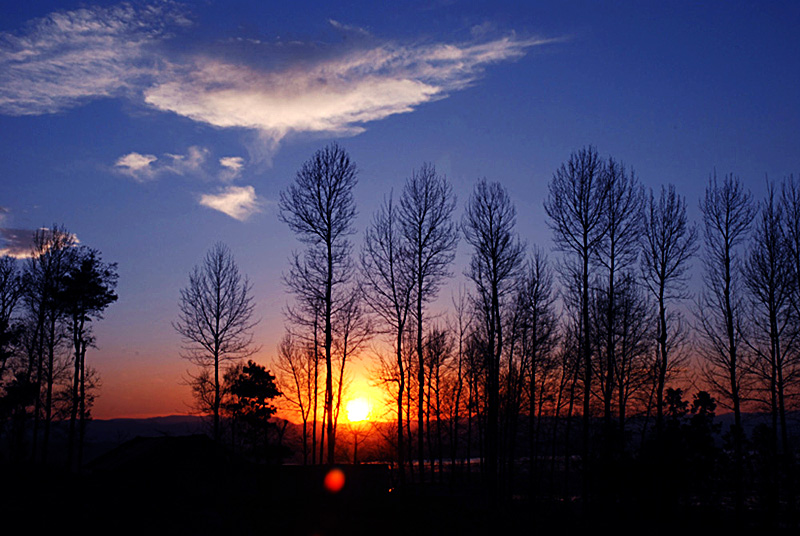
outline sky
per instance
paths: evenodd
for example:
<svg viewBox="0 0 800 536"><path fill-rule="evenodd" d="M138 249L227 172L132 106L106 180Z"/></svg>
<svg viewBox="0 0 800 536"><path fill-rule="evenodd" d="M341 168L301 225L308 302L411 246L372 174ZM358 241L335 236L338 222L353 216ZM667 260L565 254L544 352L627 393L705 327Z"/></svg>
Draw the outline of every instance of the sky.
<svg viewBox="0 0 800 536"><path fill-rule="evenodd" d="M712 172L735 174L760 198L768 182L800 172L800 2L503 1L281 2L203 0L195 2L0 2L0 252L22 256L35 229L60 224L119 268L118 300L94 326L98 346L86 358L100 373L102 386L92 414L97 418L138 417L188 413L192 395L182 380L189 364L180 358L181 339L174 330L180 290L214 241L225 242L252 284L259 322L254 335L261 348L254 359L269 366L284 330L284 309L290 299L281 280L292 252L302 247L278 216L277 199L316 150L336 140L350 155L359 170L355 248L360 248L361 233L384 198L426 161L448 178L458 199L458 219L477 179L502 182L516 203L518 232L528 245L553 249L543 207L552 174L573 152L590 145L629 166L647 189L672 184L687 198L690 218L698 219L698 201ZM449 285L439 295L445 306L455 288L467 284L463 271L471 252L462 239ZM356 367L356 385L367 386L364 361Z"/></svg>

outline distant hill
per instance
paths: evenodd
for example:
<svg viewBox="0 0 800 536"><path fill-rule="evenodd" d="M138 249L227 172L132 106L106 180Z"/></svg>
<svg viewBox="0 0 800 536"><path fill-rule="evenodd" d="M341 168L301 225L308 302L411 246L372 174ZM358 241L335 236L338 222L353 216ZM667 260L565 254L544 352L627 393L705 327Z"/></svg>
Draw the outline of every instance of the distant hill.
<svg viewBox="0 0 800 536"><path fill-rule="evenodd" d="M141 436L147 437L166 436L189 435L202 432L204 426L202 417L187 415L173 415L169 416L146 418L123 418L103 420L95 419L90 421L87 431L87 441L96 442L123 442L134 437Z"/></svg>
<svg viewBox="0 0 800 536"><path fill-rule="evenodd" d="M86 435L87 461L108 451L136 437L165 437L184 436L204 433L206 428L202 417L187 415L173 415L169 416L146 418L123 418L103 420L95 419L88 423Z"/></svg>
<svg viewBox="0 0 800 536"><path fill-rule="evenodd" d="M125 418L102 420L97 419L89 422L87 429L85 458L87 462L136 437L174 437L208 433L208 427L202 417L187 415L174 415L152 418ZM385 449L384 438L393 436L390 423L371 423L369 433L362 432L366 444L359 443L359 452L364 458L385 459ZM300 443L300 425L289 423L284 443L295 451L293 458L285 461L298 463L303 461ZM746 433L749 437L758 424L770 424L770 415L765 413L744 413L743 422ZM733 422L733 415L728 412L716 415L715 422L720 425L720 436L726 433ZM789 412L788 418L791 436L800 437L800 412ZM347 459L351 441L347 426L343 426L341 437L342 459ZM55 439L66 434L54 434ZM635 419L631 422L633 427L639 426L634 423Z"/></svg>

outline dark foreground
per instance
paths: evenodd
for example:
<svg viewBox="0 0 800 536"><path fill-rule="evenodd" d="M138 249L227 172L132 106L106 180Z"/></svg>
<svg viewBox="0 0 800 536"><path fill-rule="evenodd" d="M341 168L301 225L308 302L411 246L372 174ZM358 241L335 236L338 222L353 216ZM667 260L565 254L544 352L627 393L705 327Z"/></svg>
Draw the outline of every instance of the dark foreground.
<svg viewBox="0 0 800 536"><path fill-rule="evenodd" d="M179 438L137 439L93 461L82 475L16 465L3 466L0 508L6 527L23 525L15 534L83 534L292 535L358 535L581 534L610 532L617 536L631 534L796 534L798 525L754 508L737 518L723 501L698 504L666 500L646 487L647 475L629 485L622 501L598 493L587 506L583 501L526 497L523 490L500 494L488 493L478 474L460 475L459 480L436 484L398 486L387 464L338 465L345 477L343 488L333 493L323 485L331 467L275 466L251 464L233 457L203 436Z"/></svg>
<svg viewBox="0 0 800 536"><path fill-rule="evenodd" d="M548 501L532 502L523 497L496 500L487 497L479 484L408 486L403 489L378 489L376 483L382 481L388 470L386 466L340 466L346 476L346 484L337 494L326 490L322 484L327 468L268 468L243 474L214 475L199 467L186 474L155 475L144 473L121 476L87 475L78 479L65 473L23 474L12 469L5 470L1 508L7 527L18 519L26 528L16 534L60 534L69 526L81 534L279 535L354 535L585 534L597 534L608 528L613 534L796 534L791 530L783 530L756 514L738 521L722 507L661 506L654 504L607 505L586 513L578 502Z"/></svg>

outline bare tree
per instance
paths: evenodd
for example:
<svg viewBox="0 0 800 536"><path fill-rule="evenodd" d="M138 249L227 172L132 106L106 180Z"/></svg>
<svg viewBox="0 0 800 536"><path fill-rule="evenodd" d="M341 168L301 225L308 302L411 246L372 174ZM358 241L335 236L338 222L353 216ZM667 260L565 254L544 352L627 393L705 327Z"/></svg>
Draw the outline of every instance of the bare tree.
<svg viewBox="0 0 800 536"><path fill-rule="evenodd" d="M528 381L529 421L529 443L530 475L533 480L537 453L537 442L539 429L537 425L540 420L544 398L544 379L551 366L552 353L558 340L557 333L558 320L555 310L555 292L554 277L546 256L540 249L535 248L527 261L518 290L518 301L524 312L522 334L521 351L524 358L521 367Z"/></svg>
<svg viewBox="0 0 800 536"><path fill-rule="evenodd" d="M7 369L7 361L12 356L11 347L12 343L16 337L16 330L14 326L14 312L20 302L24 290L21 274L15 258L5 255L0 258L0 386L3 382L3 377Z"/></svg>
<svg viewBox="0 0 800 536"><path fill-rule="evenodd" d="M618 350L615 363L618 429L620 433L617 448L619 452L624 452L625 446L624 432L627 418L633 398L648 385L652 369L651 357L653 345L653 323L652 303L639 281L631 272L627 272L619 279L616 291L615 308L615 325L614 330L618 339Z"/></svg>
<svg viewBox="0 0 800 536"><path fill-rule="evenodd" d="M363 296L361 286L357 283L348 289L348 294L344 294L341 302L335 313L335 327L334 348L335 360L338 367L336 384L336 395L334 407L334 435L338 422L339 415L346 393L346 388L348 381L347 364L360 355L366 343L371 337L373 333L373 323L364 310Z"/></svg>
<svg viewBox="0 0 800 536"><path fill-rule="evenodd" d="M800 319L800 181L792 175L785 179L782 185L781 200L782 209L785 215L785 245L787 249L789 268L791 276L791 302L796 318Z"/></svg>
<svg viewBox="0 0 800 536"><path fill-rule="evenodd" d="M442 418L443 389L446 383L445 375L452 359L453 346L450 334L447 330L434 326L427 334L425 347L426 357L426 386L425 401L426 431L431 470L431 480L435 480L436 473L435 468L437 458L439 462L439 481L443 480L443 460L444 456ZM432 420L435 425L435 437L431 424Z"/></svg>
<svg viewBox="0 0 800 536"><path fill-rule="evenodd" d="M345 151L335 143L320 150L297 171L294 184L280 194L280 218L308 247L302 260L297 254L287 282L292 292L299 296L312 297L321 305L321 320L324 327L324 347L326 371L325 414L328 438L328 463L335 463L335 438L333 412L333 323L335 311L341 298L337 290L350 279L352 273L351 245L347 237L354 232L353 223L356 213L352 190L357 182L356 166Z"/></svg>
<svg viewBox="0 0 800 536"><path fill-rule="evenodd" d="M455 469L457 460L460 432L461 434L460 424L462 416L462 401L464 397L464 385L467 374L467 351L466 347L468 338L473 329L474 319L473 311L469 306L468 295L463 288L459 287L458 294L451 297L454 315L450 329L455 334L456 344L454 370L449 392L449 427L451 467Z"/></svg>
<svg viewBox="0 0 800 536"><path fill-rule="evenodd" d="M485 446L486 469L490 486L495 487L498 473L500 382L500 363L503 352L503 327L505 303L524 260L524 246L516 235L516 211L506 190L498 182L488 183L485 179L478 181L467 205L462 224L465 239L474 249L466 275L475 283L477 308L481 316L486 368L486 423Z"/></svg>
<svg viewBox="0 0 800 536"><path fill-rule="evenodd" d="M704 341L702 352L704 359L704 376L714 390L722 396L721 402L729 406L734 412L734 426L732 430L736 460L735 465L739 473L743 458L743 436L741 408L745 377L748 367L744 352L741 328L743 322L744 306L739 259L739 247L745 239L755 214L750 193L743 188L738 178L727 174L720 185L715 172L710 178L700 205L704 224L704 286L698 301L697 318ZM737 507L742 508L741 476L740 472L736 477L737 483Z"/></svg>
<svg viewBox="0 0 800 536"><path fill-rule="evenodd" d="M313 348L309 345L300 343L287 332L279 344L276 367L278 374L278 386L290 408L298 413L302 422L303 464L307 464L314 447L310 443L310 436L308 427L311 414L317 395L314 375L316 366L316 361Z"/></svg>
<svg viewBox="0 0 800 536"><path fill-rule="evenodd" d="M600 264L606 270L606 283L602 291L605 295L604 323L608 328L600 336L603 340L600 354L604 367L600 374L604 407L604 417L607 430L612 426L612 399L618 382L615 376L618 345L618 337L613 328L617 325L616 288L620 274L631 266L637 260L639 251L638 243L641 232L643 193L634 173L630 171L621 163L610 157L605 165L603 176L604 188L607 192L603 213L605 232L598 244L596 254Z"/></svg>
<svg viewBox="0 0 800 536"><path fill-rule="evenodd" d="M388 334L393 340L395 355L394 366L382 367L381 375L391 377L397 384L396 402L397 422L397 460L401 482L405 479L403 408L403 399L406 389L406 370L404 366L403 345L414 286L409 251L399 228L398 215L390 194L375 214L371 224L366 230L361 259L363 278L362 286L367 303L380 320L377 330ZM389 376L385 373L392 369L397 371Z"/></svg>
<svg viewBox="0 0 800 536"><path fill-rule="evenodd" d="M798 381L797 332L791 302L792 282L791 278L790 247L786 248L785 225L783 207L776 195L774 184L769 183L766 198L761 204L750 252L744 265L744 281L749 290L752 306L746 336L748 344L754 351L761 375L766 381L775 445L780 444L783 454L790 452L786 416L786 399L789 386ZM780 443L777 437L780 429Z"/></svg>
<svg viewBox="0 0 800 536"><path fill-rule="evenodd" d="M450 185L445 178L437 173L433 165L425 163L419 170L415 170L405 184L400 204L399 221L408 252L413 283L416 338L418 397L417 431L420 478L424 475L424 412L423 401L425 381L425 369L423 341L425 305L436 298L441 285L446 278L451 276L449 266L453 261L458 240L458 232L452 217L456 201Z"/></svg>
<svg viewBox="0 0 800 536"><path fill-rule="evenodd" d="M189 373L189 382L195 391L201 411L210 412L213 418L213 435L216 441L221 439L220 410L222 398L221 387L226 365L253 355L258 349L254 344L251 330L258 322L253 319L254 303L251 295L252 289L246 276L242 276L228 247L221 243L216 243L207 253L202 264L195 267L190 277L188 286L180 291L179 316L173 327L180 335L184 343L182 357L200 369L199 373Z"/></svg>
<svg viewBox="0 0 800 536"><path fill-rule="evenodd" d="M686 292L686 279L688 264L697 249L697 230L687 221L685 200L677 194L673 185L662 187L657 201L651 189L644 219L644 231L642 235L642 246L641 265L644 283L656 300L658 311L658 325L656 335L657 350L655 395L657 430L663 429L664 393L670 363L669 348L672 343L667 306L669 301L687 297Z"/></svg>
<svg viewBox="0 0 800 536"><path fill-rule="evenodd" d="M606 215L609 182L604 180L604 166L595 149L589 147L572 154L569 160L556 171L549 185L549 196L545 203L545 208L554 237L558 249L574 256L575 281L578 285L579 301L581 344L581 354L583 361L583 458L588 461L589 451L591 405L592 353L589 307L590 263L606 232L608 223ZM588 485L588 475L584 472L584 485Z"/></svg>
<svg viewBox="0 0 800 536"><path fill-rule="evenodd" d="M47 460L51 421L53 414L53 394L59 372L65 369L61 354L68 338L65 325L65 313L58 299L66 274L74 261L75 237L63 227L54 225L51 229L39 229L34 234L31 255L26 264L24 276L25 295L23 299L29 316L30 346L26 380L35 383L36 400L34 414L32 456L37 456L39 428L42 417L45 419L42 443L42 462Z"/></svg>

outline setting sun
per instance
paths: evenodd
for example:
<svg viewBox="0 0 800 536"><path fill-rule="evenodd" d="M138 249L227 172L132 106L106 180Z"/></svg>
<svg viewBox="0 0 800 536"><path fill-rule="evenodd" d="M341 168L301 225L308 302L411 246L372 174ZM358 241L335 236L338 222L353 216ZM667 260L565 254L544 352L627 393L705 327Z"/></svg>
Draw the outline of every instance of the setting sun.
<svg viewBox="0 0 800 536"><path fill-rule="evenodd" d="M370 405L366 398L356 398L348 401L346 408L348 420L350 422L358 422L366 420L368 418L370 411Z"/></svg>

